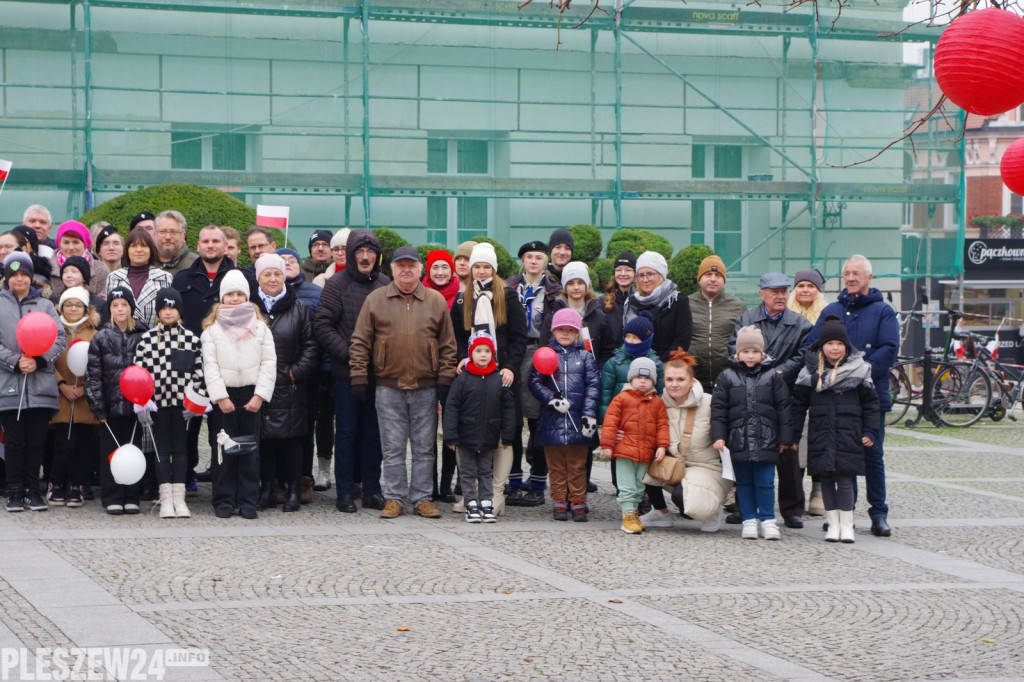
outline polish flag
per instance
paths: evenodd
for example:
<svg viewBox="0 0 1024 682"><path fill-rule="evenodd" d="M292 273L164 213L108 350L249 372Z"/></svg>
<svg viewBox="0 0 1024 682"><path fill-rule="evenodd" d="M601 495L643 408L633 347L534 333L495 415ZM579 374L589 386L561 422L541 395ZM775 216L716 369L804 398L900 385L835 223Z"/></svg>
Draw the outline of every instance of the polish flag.
<svg viewBox="0 0 1024 682"><path fill-rule="evenodd" d="M277 206L257 205L257 210L256 225L259 226L278 229L287 229L289 216L289 206Z"/></svg>
<svg viewBox="0 0 1024 682"><path fill-rule="evenodd" d="M5 182L12 167L12 162L6 160L0 159L0 182Z"/></svg>
<svg viewBox="0 0 1024 682"><path fill-rule="evenodd" d="M962 342L958 339L954 339L952 342L951 347L958 359L963 361L965 354ZM953 332L958 333L962 332L962 326L961 321L958 321Z"/></svg>
<svg viewBox="0 0 1024 682"><path fill-rule="evenodd" d="M993 339L986 344L986 349L994 359L998 359L999 345L999 335L1003 320L1001 320L998 326Z"/></svg>

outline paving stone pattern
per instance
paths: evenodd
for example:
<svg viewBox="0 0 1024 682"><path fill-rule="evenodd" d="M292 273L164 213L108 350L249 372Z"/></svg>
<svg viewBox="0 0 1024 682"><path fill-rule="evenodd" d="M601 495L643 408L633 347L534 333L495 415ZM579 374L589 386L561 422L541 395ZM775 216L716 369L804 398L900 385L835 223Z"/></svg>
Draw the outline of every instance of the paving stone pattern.
<svg viewBox="0 0 1024 682"><path fill-rule="evenodd" d="M210 666L175 669L168 680L769 680L1024 679L1024 427L1005 421L965 430L891 429L887 434L891 539L874 538L861 505L856 545L825 544L820 519L807 517L804 530L783 529L782 542L740 540L738 526L726 526L717 534L700 533L697 524L673 513L674 527L629 536L621 532L607 461L594 464L600 491L590 497L590 523L554 522L548 508L512 508L496 525L468 525L445 504L439 521L407 515L387 522L371 511L343 515L334 510L334 490L319 494L299 512L266 511L255 521L213 517L208 484L191 500L192 520L161 520L154 514L110 518L93 501L82 508L0 515L0 649L79 646L194 647L210 649Z"/></svg>

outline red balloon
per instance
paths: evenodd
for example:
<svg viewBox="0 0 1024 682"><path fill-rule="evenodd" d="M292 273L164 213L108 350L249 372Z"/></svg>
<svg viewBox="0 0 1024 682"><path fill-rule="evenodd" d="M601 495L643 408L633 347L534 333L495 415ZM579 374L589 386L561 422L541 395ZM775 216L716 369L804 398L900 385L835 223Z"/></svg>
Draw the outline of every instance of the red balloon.
<svg viewBox="0 0 1024 682"><path fill-rule="evenodd" d="M968 112L985 116L1001 114L1024 103L1024 19L1013 13L995 7L967 12L956 19L944 30L936 46L934 56L934 71L939 87L950 100Z"/></svg>
<svg viewBox="0 0 1024 682"><path fill-rule="evenodd" d="M20 319L16 327L16 338L19 346L24 354L31 357L42 356L53 347L57 336L57 324L47 313L40 311L34 311L27 314Z"/></svg>
<svg viewBox="0 0 1024 682"><path fill-rule="evenodd" d="M154 392L154 380L149 371L139 365L130 365L123 370L120 377L119 385L124 397L132 403L141 406L146 404L151 398Z"/></svg>
<svg viewBox="0 0 1024 682"><path fill-rule="evenodd" d="M1003 154L1000 164L1000 171L1003 182L1014 194L1024 195L1024 138L1020 138L1011 144Z"/></svg>
<svg viewBox="0 0 1024 682"><path fill-rule="evenodd" d="M540 373L544 375L550 375L554 373L558 365L558 359L557 354L551 347L545 346L536 350L533 357L533 367Z"/></svg>

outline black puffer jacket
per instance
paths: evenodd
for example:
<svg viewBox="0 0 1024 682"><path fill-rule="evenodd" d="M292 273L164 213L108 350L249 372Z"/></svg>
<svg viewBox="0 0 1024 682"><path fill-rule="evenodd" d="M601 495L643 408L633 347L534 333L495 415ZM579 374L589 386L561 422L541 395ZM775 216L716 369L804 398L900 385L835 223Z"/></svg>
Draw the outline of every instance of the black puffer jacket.
<svg viewBox="0 0 1024 682"><path fill-rule="evenodd" d="M810 419L807 440L807 471L814 476L854 476L863 474L865 467L863 436L877 439L880 416L878 398L870 378L870 366L863 360L863 353L854 353L847 361L840 364L837 379L831 388L820 391L816 390L819 370L817 353L808 352L805 366L800 373L793 391L793 423L802 424L809 410ZM826 374L831 373L831 368L825 367Z"/></svg>
<svg viewBox="0 0 1024 682"><path fill-rule="evenodd" d="M521 369L527 343L527 334L526 315L517 293L497 277L493 281L501 285L504 291L506 308L506 323L496 326L495 333L497 349L496 363L499 370L506 369L512 371L518 384L521 379L518 375ZM457 296L451 308L452 321L457 347L457 359L468 358L468 346L471 330L465 329L463 305L465 300L472 306L471 294L469 290Z"/></svg>
<svg viewBox="0 0 1024 682"><path fill-rule="evenodd" d="M806 318L788 309L784 310L780 319L776 321L767 316L764 305L760 305L755 308L748 310L740 316L735 324L728 346L729 355L734 355L736 351L735 346L738 330L749 325L755 326L761 331L765 341L765 353L772 358L769 366L781 370L788 386L792 386L804 363L804 350L813 325Z"/></svg>
<svg viewBox="0 0 1024 682"><path fill-rule="evenodd" d="M637 299L638 292L627 299L624 305L624 315L631 318L644 310L649 311L653 318L654 331L652 348L664 362L668 361L670 351L679 348L689 351L693 334L693 325L689 299L677 290L659 305L639 303Z"/></svg>
<svg viewBox="0 0 1024 682"><path fill-rule="evenodd" d="M350 232L346 247L347 259L346 269L334 274L325 283L313 323L314 335L321 348L330 358L332 377L344 381L350 381L349 353L351 336L364 301L371 292L390 283L390 278L380 272L380 261L381 247L375 234L371 230L359 229ZM361 247L369 247L377 253L376 262L370 274L366 275L359 273L354 253Z"/></svg>
<svg viewBox="0 0 1024 682"><path fill-rule="evenodd" d="M443 425L444 442L479 453L497 448L500 441L508 444L512 443L516 431L514 393L512 387L502 387L500 372L495 371L481 377L464 370L453 382L445 405Z"/></svg>
<svg viewBox="0 0 1024 682"><path fill-rule="evenodd" d="M272 398L262 411L262 434L267 438L290 438L305 435L308 431L307 404L307 383L318 366L319 354L312 330L312 318L309 308L298 299L293 289L286 287L284 297L275 303L271 311L266 311L262 298L257 295L255 301L266 320L274 339L277 361L276 381Z"/></svg>
<svg viewBox="0 0 1024 682"><path fill-rule="evenodd" d="M148 327L136 321L134 329L122 331L110 322L94 336L89 346L87 371L85 383L85 390L90 410L97 420L101 421L111 417L130 417L135 415L133 405L124 396L120 388L120 379L122 371L134 362L137 347Z"/></svg>
<svg viewBox="0 0 1024 682"><path fill-rule="evenodd" d="M781 372L758 365L752 368L735 364L719 375L712 397L711 426L711 441L725 440L734 462L756 462L776 464L779 460L779 446L794 443L791 415L791 396Z"/></svg>

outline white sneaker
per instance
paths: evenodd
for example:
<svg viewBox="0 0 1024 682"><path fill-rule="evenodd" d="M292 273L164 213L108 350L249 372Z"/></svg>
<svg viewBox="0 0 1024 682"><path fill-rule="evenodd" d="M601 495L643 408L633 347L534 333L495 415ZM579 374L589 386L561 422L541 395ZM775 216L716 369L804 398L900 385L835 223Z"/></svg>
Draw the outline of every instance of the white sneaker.
<svg viewBox="0 0 1024 682"><path fill-rule="evenodd" d="M775 519L761 521L761 532L763 537L767 540L781 540L781 535Z"/></svg>
<svg viewBox="0 0 1024 682"><path fill-rule="evenodd" d="M758 535L758 523L756 519L743 520L741 535L742 539L757 539Z"/></svg>
<svg viewBox="0 0 1024 682"><path fill-rule="evenodd" d="M651 511L639 517L640 522L646 527L670 528L674 526L670 513L663 513L656 509L652 509Z"/></svg>
<svg viewBox="0 0 1024 682"><path fill-rule="evenodd" d="M724 511L722 507L719 507L716 512L711 515L708 519L703 522L700 529L703 532L714 533L720 530L723 519Z"/></svg>

